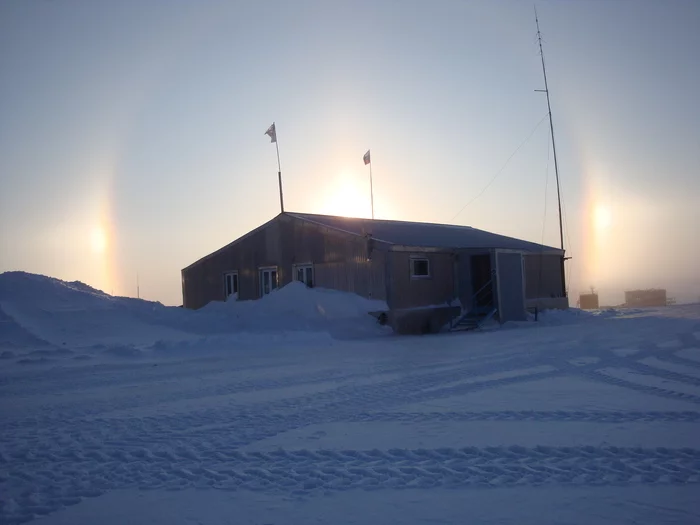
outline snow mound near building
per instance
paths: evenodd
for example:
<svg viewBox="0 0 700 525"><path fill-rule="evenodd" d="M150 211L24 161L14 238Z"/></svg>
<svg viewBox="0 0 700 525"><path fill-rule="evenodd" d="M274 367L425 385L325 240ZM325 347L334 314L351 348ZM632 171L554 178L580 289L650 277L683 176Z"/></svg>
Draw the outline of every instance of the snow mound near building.
<svg viewBox="0 0 700 525"><path fill-rule="evenodd" d="M0 348L8 351L44 347L62 348L79 346L81 350L113 356L137 356L141 353L130 349L154 348L162 351L175 346L183 350L208 341L208 347L225 347L235 344L264 346L266 342L319 340L319 334L325 334L321 339L371 337L391 333L388 328L380 326L367 312L386 309L385 302L368 300L354 294L322 289L310 289L299 283L293 283L258 301L213 303L198 311L165 306L160 303L130 298L114 297L80 282L67 282L54 278L21 272L0 273Z"/></svg>
<svg viewBox="0 0 700 525"><path fill-rule="evenodd" d="M309 288L299 282L293 282L256 301L235 301L210 303L198 312L212 319L224 319L231 323L240 331L248 332L311 331L327 331L339 337L375 333L386 333L384 329L376 330L377 322L368 312L388 310L387 304L383 301L366 299L355 294L320 288Z"/></svg>

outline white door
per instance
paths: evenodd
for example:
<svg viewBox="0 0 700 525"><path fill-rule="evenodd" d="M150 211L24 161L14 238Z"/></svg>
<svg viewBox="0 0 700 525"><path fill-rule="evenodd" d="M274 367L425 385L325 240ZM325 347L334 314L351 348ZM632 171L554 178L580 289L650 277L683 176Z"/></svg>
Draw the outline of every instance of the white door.
<svg viewBox="0 0 700 525"><path fill-rule="evenodd" d="M496 250L498 313L501 322L514 321L523 321L527 319L526 309L524 275L523 257L521 253Z"/></svg>
<svg viewBox="0 0 700 525"><path fill-rule="evenodd" d="M269 294L278 287L277 267L272 268L264 268L260 269L260 278L261 296Z"/></svg>
<svg viewBox="0 0 700 525"><path fill-rule="evenodd" d="M225 300L238 300L238 295L239 287L238 272L229 272L224 275Z"/></svg>

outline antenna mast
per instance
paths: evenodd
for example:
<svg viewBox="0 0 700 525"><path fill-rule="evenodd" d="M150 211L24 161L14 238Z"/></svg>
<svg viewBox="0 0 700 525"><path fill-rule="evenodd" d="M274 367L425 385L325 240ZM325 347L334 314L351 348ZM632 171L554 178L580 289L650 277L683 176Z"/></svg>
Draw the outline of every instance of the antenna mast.
<svg viewBox="0 0 700 525"><path fill-rule="evenodd" d="M536 7L535 8L535 15L537 30L537 35L543 71L545 90L535 90L546 94L550 126L555 172L557 186L558 212L560 236L560 241L561 249L564 250L564 243L562 219L562 213L560 191L559 173L558 166L554 132L551 107L546 72L544 54L543 55L542 41Z"/></svg>

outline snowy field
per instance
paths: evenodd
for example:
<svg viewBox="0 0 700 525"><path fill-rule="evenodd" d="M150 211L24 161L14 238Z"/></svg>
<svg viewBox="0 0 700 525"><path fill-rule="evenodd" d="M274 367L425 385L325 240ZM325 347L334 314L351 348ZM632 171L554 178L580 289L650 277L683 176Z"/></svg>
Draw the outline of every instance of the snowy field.
<svg viewBox="0 0 700 525"><path fill-rule="evenodd" d="M257 303L217 304L195 312L132 299L113 298L83 285L24 274L0 274L0 523L84 524L358 524L363 523L614 524L700 523L700 305L585 313L575 310L545 314L540 322L509 325L482 332L399 338L378 325L365 312L383 305L340 293L290 286Z"/></svg>

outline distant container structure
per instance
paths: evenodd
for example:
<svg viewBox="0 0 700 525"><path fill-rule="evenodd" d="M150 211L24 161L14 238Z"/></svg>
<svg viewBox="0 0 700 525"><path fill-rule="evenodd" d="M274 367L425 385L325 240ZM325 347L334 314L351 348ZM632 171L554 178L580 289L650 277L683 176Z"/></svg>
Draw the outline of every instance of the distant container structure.
<svg viewBox="0 0 700 525"><path fill-rule="evenodd" d="M667 294L665 289L647 289L645 290L634 290L625 292L625 306L630 307L648 307L665 306L668 304L667 299Z"/></svg>
<svg viewBox="0 0 700 525"><path fill-rule="evenodd" d="M588 293L586 294L580 294L579 303L581 309L588 310L595 309L599 309L599 299L597 293Z"/></svg>

